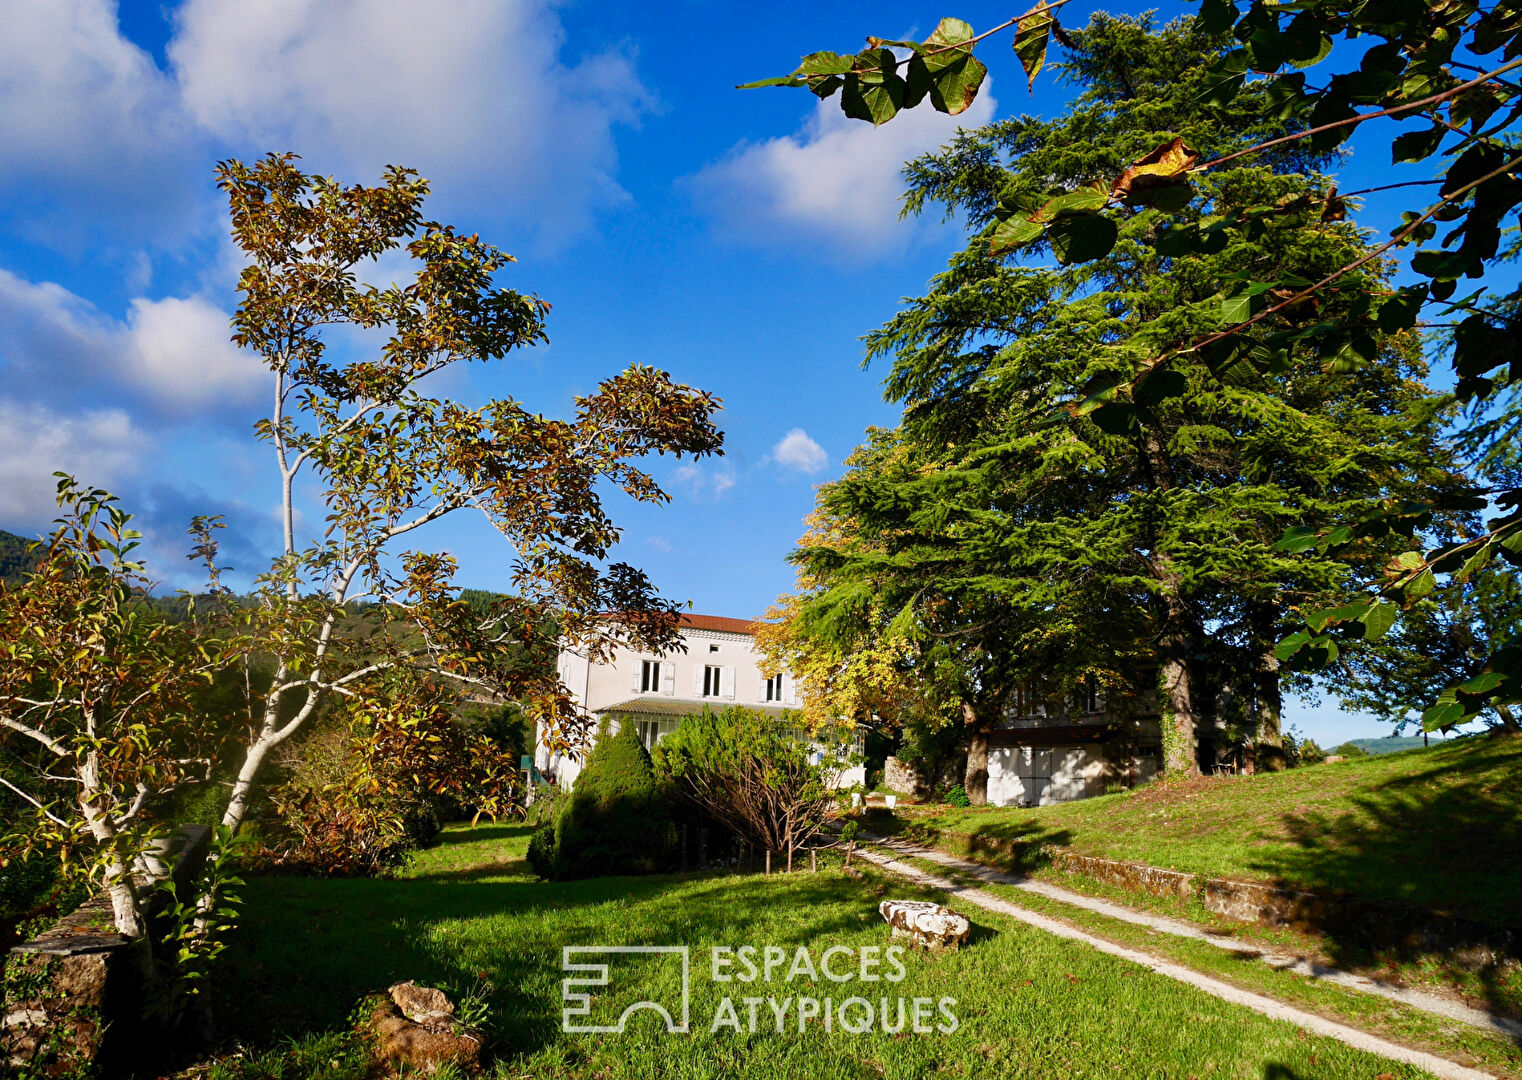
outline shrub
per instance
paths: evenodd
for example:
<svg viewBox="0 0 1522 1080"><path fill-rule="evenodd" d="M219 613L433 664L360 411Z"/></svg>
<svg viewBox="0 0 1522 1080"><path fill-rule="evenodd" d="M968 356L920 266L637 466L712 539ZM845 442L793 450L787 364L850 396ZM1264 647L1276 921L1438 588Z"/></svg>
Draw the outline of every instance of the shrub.
<svg viewBox="0 0 1522 1080"><path fill-rule="evenodd" d="M640 740L634 724L624 723L617 734L609 734L609 722L604 720L597 741L555 818L549 840L540 839L543 829L532 840L539 845L539 854L530 853L530 861L540 875L560 880L599 876L654 873L670 869L676 860L677 832L655 779L651 759Z"/></svg>
<svg viewBox="0 0 1522 1080"><path fill-rule="evenodd" d="M967 808L971 806L970 798L962 785L955 785L946 792L944 801L951 806L961 808Z"/></svg>
<svg viewBox="0 0 1522 1080"><path fill-rule="evenodd" d="M1364 747L1352 742L1347 742L1335 748L1331 753L1347 758L1356 758L1369 756L1369 752Z"/></svg>
<svg viewBox="0 0 1522 1080"><path fill-rule="evenodd" d="M554 877L555 826L553 821L547 821L539 826L532 835L527 851L527 860L532 871L541 878L550 879Z"/></svg>
<svg viewBox="0 0 1522 1080"><path fill-rule="evenodd" d="M687 719L658 745L656 753L657 773L674 793L761 849L789 854L815 835L839 810L839 793L831 786L846 762L843 756L820 752L778 719L734 706L717 713L709 711Z"/></svg>

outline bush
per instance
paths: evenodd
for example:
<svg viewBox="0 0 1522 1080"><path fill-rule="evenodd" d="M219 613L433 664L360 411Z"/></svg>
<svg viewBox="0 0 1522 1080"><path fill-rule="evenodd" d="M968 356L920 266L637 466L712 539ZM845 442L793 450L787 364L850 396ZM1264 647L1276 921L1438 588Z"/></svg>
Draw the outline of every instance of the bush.
<svg viewBox="0 0 1522 1080"><path fill-rule="evenodd" d="M657 746L657 773L674 794L759 848L779 853L790 853L812 838L839 810L840 794L831 786L847 760L842 756L820 752L778 719L733 706L718 713L707 711L686 720Z"/></svg>
<svg viewBox="0 0 1522 1080"><path fill-rule="evenodd" d="M554 875L555 829L554 821L550 821L539 826L532 835L527 851L527 860L532 871L543 879L552 879Z"/></svg>
<svg viewBox="0 0 1522 1080"><path fill-rule="evenodd" d="M971 806L970 798L962 785L955 785L946 792L944 801L949 805L960 808L967 808Z"/></svg>
<svg viewBox="0 0 1522 1080"><path fill-rule="evenodd" d="M670 869L675 863L678 840L671 816L657 785L650 757L631 722L623 724L616 735L610 735L606 719L593 748L551 826L542 827L531 840L530 863L540 876L560 880L600 876L657 873Z"/></svg>
<svg viewBox="0 0 1522 1080"><path fill-rule="evenodd" d="M1346 758L1357 758L1369 756L1369 752L1363 747L1351 742L1347 742L1333 749L1332 753Z"/></svg>

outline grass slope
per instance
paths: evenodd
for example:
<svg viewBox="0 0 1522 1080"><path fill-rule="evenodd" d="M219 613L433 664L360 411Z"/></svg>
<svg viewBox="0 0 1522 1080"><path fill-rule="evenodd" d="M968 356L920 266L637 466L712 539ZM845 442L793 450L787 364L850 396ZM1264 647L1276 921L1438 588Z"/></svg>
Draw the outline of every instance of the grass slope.
<svg viewBox="0 0 1522 1080"><path fill-rule="evenodd" d="M213 1080L245 1080L268 1076L359 1080L367 1066L345 1029L345 1015L361 995L405 977L461 990L486 979L500 1052L493 1073L500 1077L864 1077L1193 1077L1289 1080L1418 1076L1422 1073L1224 1003L1138 967L1003 918L976 911L974 943L960 952L938 957L909 954L903 983L782 983L720 984L708 977L709 945L806 946L816 961L829 946L882 946L889 938L876 909L880 896L914 893L871 876L856 881L834 870L773 876L680 876L541 883L527 876L521 861L529 832L520 826L454 829L403 878L394 880L257 879L248 883L244 924L227 956L222 1024L251 1049L212 1068ZM693 946L692 1034L667 1034L652 1014L639 1013L622 1035L568 1035L561 1032L561 947L573 944L673 944ZM743 996L879 997L955 997L960 1028L951 1034L847 1034L811 1020L800 1032L791 1011L780 1034L764 1003L757 1031L709 1030L723 995L731 995L744 1018ZM599 1016L616 1017L629 1003L674 991L672 972L650 965L626 970L595 1003Z"/></svg>
<svg viewBox="0 0 1522 1080"><path fill-rule="evenodd" d="M1518 923L1517 897L1522 894L1522 739L1472 738L1440 746L1249 777L1214 777L1179 783L1157 783L1133 791L1044 808L952 808L900 811L896 819L902 829L928 828L978 838L1067 846L1079 852L1207 875L1270 880L1313 891L1341 890L1369 898L1397 900L1502 926Z"/></svg>

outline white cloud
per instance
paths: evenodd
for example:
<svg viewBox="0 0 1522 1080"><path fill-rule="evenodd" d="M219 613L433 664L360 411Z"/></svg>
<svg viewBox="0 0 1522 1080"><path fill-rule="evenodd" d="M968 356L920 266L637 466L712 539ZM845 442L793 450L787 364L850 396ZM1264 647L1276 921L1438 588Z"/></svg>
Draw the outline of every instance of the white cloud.
<svg viewBox="0 0 1522 1080"><path fill-rule="evenodd" d="M235 347L230 340L229 315L200 297L148 300L140 298L132 300L126 332L128 364L132 374L160 403L182 412L225 404L239 404L254 400L268 386L267 372L253 354Z"/></svg>
<svg viewBox="0 0 1522 1080"><path fill-rule="evenodd" d="M671 474L672 483L695 501L716 501L737 485L737 478L733 470L726 466L711 471L693 463L685 463L676 467Z"/></svg>
<svg viewBox="0 0 1522 1080"><path fill-rule="evenodd" d="M189 220L190 193L203 176L192 153L192 127L179 107L177 89L146 54L119 34L114 0L52 0L6 5L4 32L0 34L0 146L4 146L7 188L23 185L28 197L19 226L36 232L40 217L46 230L62 232L77 241L83 218L135 233Z"/></svg>
<svg viewBox="0 0 1522 1080"><path fill-rule="evenodd" d="M906 161L944 144L959 127L974 128L989 122L995 107L990 80L972 106L958 117L948 117L925 105L902 112L881 128L845 117L836 98L819 101L799 134L737 145L723 160L710 165L688 180L700 207L712 216L720 235L758 245L809 243L850 244L850 259L914 242L918 225L898 220L904 186L899 170Z"/></svg>
<svg viewBox="0 0 1522 1080"><path fill-rule="evenodd" d="M70 473L86 485L115 488L138 471L139 458L148 445L147 437L123 410L113 408L66 416L39 406L0 399L0 521L33 531L55 516L56 470Z"/></svg>
<svg viewBox="0 0 1522 1080"><path fill-rule="evenodd" d="M566 35L550 0L458 0L446 9L410 0L189 0L179 10L169 55L188 110L204 127L235 143L294 150L307 156L307 166L368 182L387 164L408 164L429 177L446 209L466 205L536 220L546 232L565 234L586 227L595 209L628 198L616 182L615 124L633 123L654 104L626 50L598 52L569 65L560 59Z"/></svg>
<svg viewBox="0 0 1522 1080"><path fill-rule="evenodd" d="M675 550L673 545L666 538L659 536L651 536L646 538L646 543L651 547L657 551L667 554L671 553Z"/></svg>
<svg viewBox="0 0 1522 1080"><path fill-rule="evenodd" d="M793 428L774 446L771 457L779 466L807 474L817 473L826 467L828 460L827 452L801 428Z"/></svg>
<svg viewBox="0 0 1522 1080"><path fill-rule="evenodd" d="M124 321L110 318L89 303L53 282L32 283L0 268L0 367L8 394L47 400L55 404L65 400L99 400L102 390L130 399L161 415L184 416L198 410L238 407L257 399L265 382L258 361L231 345L228 315L203 298L134 299Z"/></svg>

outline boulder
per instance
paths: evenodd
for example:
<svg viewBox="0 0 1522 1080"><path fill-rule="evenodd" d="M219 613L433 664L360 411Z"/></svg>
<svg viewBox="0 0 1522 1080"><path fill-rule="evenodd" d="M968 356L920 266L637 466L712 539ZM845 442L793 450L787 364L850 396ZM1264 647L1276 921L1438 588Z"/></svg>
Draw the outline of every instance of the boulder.
<svg viewBox="0 0 1522 1080"><path fill-rule="evenodd" d="M441 990L418 986L415 982L409 981L393 985L388 991L393 1002L408 1019L416 1023L425 1024L432 1022L452 1022L456 1007Z"/></svg>
<svg viewBox="0 0 1522 1080"><path fill-rule="evenodd" d="M455 1006L441 991L407 982L390 987L389 999L380 999L372 1013L369 1026L375 1040L377 1054L382 1060L400 1063L431 1074L446 1062L469 1072L479 1068L483 1043L483 1034L458 1022L454 1017Z"/></svg>
<svg viewBox="0 0 1522 1080"><path fill-rule="evenodd" d="M883 900L878 909L891 927L895 937L910 937L915 944L934 949L955 949L968 941L972 924L966 917L947 908L928 901L900 900Z"/></svg>

